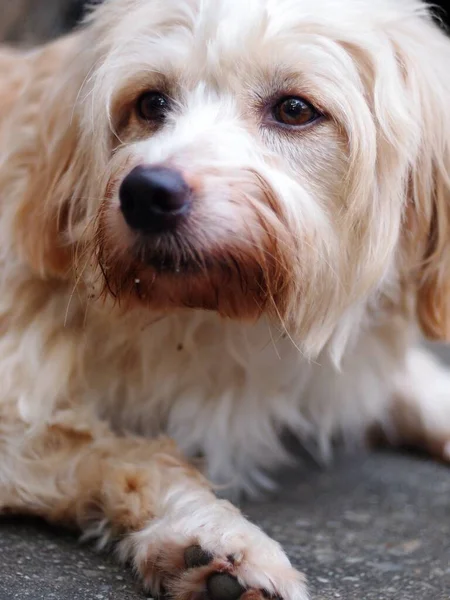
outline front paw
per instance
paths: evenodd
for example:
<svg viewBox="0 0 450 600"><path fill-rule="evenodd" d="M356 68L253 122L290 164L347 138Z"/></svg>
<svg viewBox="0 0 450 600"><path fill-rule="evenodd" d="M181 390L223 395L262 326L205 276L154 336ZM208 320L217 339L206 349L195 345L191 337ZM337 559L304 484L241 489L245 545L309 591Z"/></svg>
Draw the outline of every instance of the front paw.
<svg viewBox="0 0 450 600"><path fill-rule="evenodd" d="M144 530L133 535L122 543L122 553L132 560L147 589L156 595L164 594L176 600L265 600L273 598L278 600L308 600L304 576L292 567L289 560L279 545L263 533L259 528L245 520L236 508L225 502L215 501L209 506L198 508L191 512L171 518L167 516L151 524Z"/></svg>

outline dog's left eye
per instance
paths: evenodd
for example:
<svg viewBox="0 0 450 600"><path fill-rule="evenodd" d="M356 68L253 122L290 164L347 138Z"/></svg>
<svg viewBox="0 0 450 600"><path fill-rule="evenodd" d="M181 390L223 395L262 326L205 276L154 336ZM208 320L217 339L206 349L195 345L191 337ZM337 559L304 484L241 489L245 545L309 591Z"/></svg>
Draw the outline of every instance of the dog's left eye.
<svg viewBox="0 0 450 600"><path fill-rule="evenodd" d="M163 94L159 92L146 92L139 97L137 104L137 111L140 118L146 121L163 121L169 109L170 105L168 98Z"/></svg>
<svg viewBox="0 0 450 600"><path fill-rule="evenodd" d="M299 127L307 125L318 119L321 115L311 104L299 97L285 97L278 101L272 108L272 117L279 123L293 127Z"/></svg>

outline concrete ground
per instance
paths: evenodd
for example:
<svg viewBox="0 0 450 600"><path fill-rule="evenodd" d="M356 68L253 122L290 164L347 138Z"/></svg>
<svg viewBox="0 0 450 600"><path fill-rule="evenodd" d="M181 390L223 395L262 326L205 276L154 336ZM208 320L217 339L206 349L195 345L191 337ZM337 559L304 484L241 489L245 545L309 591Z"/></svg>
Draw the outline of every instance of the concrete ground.
<svg viewBox="0 0 450 600"><path fill-rule="evenodd" d="M355 458L342 459L335 468L327 472L312 470L294 475L277 498L263 503L246 505L244 509L247 515L283 544L295 565L306 573L310 582L312 600L450 600L450 468L423 458L397 454L381 453ZM117 565L111 557L97 553L89 546L79 544L75 536L46 526L40 522L5 519L0 521L0 600L143 600L145 596L128 570Z"/></svg>

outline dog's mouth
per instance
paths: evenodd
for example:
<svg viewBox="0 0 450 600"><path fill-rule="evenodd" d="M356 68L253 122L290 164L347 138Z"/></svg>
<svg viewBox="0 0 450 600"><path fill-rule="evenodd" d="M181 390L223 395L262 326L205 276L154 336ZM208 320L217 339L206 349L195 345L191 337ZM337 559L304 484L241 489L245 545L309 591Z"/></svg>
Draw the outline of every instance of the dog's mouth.
<svg viewBox="0 0 450 600"><path fill-rule="evenodd" d="M195 242L184 238L182 234L178 233L173 233L168 235L158 236L153 239L142 238L137 240L133 245L131 252L137 262L141 264L143 269L149 269L154 273L158 275L170 275L181 276L198 275L202 273L207 273L217 262L210 253L199 250Z"/></svg>
<svg viewBox="0 0 450 600"><path fill-rule="evenodd" d="M112 296L124 310L133 305L164 312L184 308L214 311L230 318L257 319L266 308L271 293L268 288L268 275L263 266L255 257L241 249L219 245L206 248L201 246L198 240L178 232L167 234L138 238L125 251L119 252L106 243L99 249L98 258L104 283L103 295Z"/></svg>
<svg viewBox="0 0 450 600"><path fill-rule="evenodd" d="M131 305L163 311L182 308L210 310L231 318L257 318L270 307L278 313L282 308L280 304L289 276L287 264L280 250L286 246L280 242L281 237L276 216L271 217L265 208L258 212L258 202L244 194L235 199L230 194L226 211L221 197L217 202L201 202L189 195L187 209L180 212L177 202L181 202L177 195L169 198L171 203L162 214L156 203L168 202L167 198L156 195L150 208L143 206L137 212L135 198L122 183L119 206L105 200L98 222L96 254L103 283L103 296L112 296L123 309ZM163 169L134 169L128 177L133 193L137 192L143 176L146 184L175 186L177 194L184 189L178 175ZM240 220L231 210L240 210Z"/></svg>

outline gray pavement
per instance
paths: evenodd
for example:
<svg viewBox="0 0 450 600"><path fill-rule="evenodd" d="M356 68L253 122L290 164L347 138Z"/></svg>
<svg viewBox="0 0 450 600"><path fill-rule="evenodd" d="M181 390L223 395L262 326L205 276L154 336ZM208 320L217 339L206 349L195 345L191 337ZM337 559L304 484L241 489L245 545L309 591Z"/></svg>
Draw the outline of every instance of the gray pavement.
<svg viewBox="0 0 450 600"><path fill-rule="evenodd" d="M243 508L246 514L282 543L296 566L308 575L314 600L450 600L450 469L427 458L390 453L377 453L371 455L340 459L334 468L324 471L311 468L287 474L278 497L262 503L247 504ZM79 544L75 536L34 521L0 519L0 600L141 600L145 597L129 571L117 565L112 557L97 553L89 546Z"/></svg>

